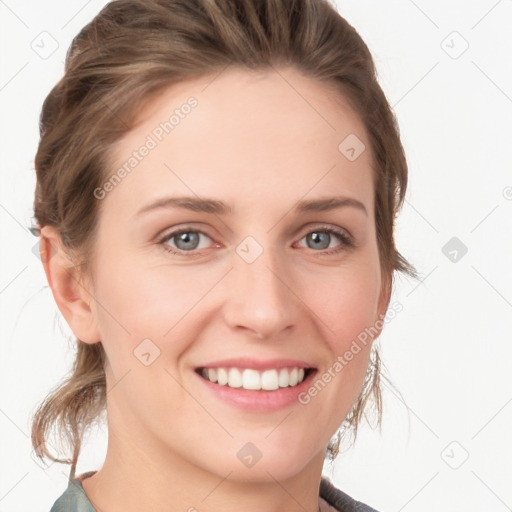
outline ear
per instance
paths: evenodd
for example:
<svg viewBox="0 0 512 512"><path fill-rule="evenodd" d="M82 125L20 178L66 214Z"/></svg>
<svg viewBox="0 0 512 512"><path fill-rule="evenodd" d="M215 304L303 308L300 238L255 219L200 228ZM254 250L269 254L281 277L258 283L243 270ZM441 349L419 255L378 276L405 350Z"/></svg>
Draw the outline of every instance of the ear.
<svg viewBox="0 0 512 512"><path fill-rule="evenodd" d="M64 247L58 230L52 226L45 226L41 228L40 247L40 254L46 276L54 298L60 311L76 337L81 341L91 344L101 341L94 316L90 307L93 297L90 290L86 289L85 283L81 282L79 268L73 264Z"/></svg>

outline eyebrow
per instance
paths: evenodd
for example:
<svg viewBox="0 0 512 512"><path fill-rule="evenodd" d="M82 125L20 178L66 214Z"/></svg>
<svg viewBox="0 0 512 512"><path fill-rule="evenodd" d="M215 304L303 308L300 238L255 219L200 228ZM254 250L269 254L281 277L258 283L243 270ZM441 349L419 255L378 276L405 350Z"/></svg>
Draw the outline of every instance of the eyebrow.
<svg viewBox="0 0 512 512"><path fill-rule="evenodd" d="M192 197L165 197L157 200L141 208L136 214L137 216L150 211L162 208L181 208L196 212L201 212L219 215L233 214L230 206L223 202L215 199ZM297 213L329 211L345 207L353 207L361 211L368 217L367 210L363 203L356 199L344 196L331 197L312 200L301 200L295 206L294 211Z"/></svg>

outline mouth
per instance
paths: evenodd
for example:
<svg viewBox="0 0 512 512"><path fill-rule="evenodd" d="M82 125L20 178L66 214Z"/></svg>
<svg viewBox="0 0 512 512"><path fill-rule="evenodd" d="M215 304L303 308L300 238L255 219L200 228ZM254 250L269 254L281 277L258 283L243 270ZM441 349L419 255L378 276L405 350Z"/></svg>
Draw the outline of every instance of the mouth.
<svg viewBox="0 0 512 512"><path fill-rule="evenodd" d="M316 368L307 368L295 366L283 368L273 368L262 371L251 368L226 367L213 368L201 367L196 368L195 372L204 379L214 384L231 388L258 391L275 391L284 388L292 388L298 386L316 372Z"/></svg>

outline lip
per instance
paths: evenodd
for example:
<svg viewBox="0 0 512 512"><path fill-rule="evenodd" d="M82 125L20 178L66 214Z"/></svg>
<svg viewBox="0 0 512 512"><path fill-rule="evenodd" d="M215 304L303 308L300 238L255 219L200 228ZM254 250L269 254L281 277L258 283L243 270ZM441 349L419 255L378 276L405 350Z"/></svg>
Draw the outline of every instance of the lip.
<svg viewBox="0 0 512 512"><path fill-rule="evenodd" d="M252 369L260 371L263 371L271 369L294 368L294 367L308 369L306 368L314 369L315 366L302 360L288 359L278 358L280 359L259 360L247 357L237 358L226 359L209 363L196 367L196 370L204 368L217 368L222 367L246 369Z"/></svg>
<svg viewBox="0 0 512 512"><path fill-rule="evenodd" d="M220 385L212 382L200 375L200 366L194 373L202 384L210 391L215 398L229 405L241 410L251 412L270 412L284 409L299 404L298 396L310 387L317 370L309 366L301 364L300 367L309 369L303 381L298 385L270 391L264 390L246 390L242 388L231 388L226 385ZM281 366L269 366L269 361L261 362L260 368L254 368L254 364L246 366L247 363L245 359L241 368L263 369L276 368L282 368L297 365L299 361L294 361L291 365L283 360L281 360ZM232 367L238 367L241 361L237 359L234 365L235 360L230 360L219 362L217 366L205 366L208 368L227 366ZM276 364L275 359L272 364Z"/></svg>

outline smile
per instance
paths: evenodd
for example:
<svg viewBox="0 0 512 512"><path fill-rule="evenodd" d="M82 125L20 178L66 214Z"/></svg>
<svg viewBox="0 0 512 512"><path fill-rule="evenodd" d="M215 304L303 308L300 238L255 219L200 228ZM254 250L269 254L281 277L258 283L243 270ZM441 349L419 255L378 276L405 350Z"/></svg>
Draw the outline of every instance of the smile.
<svg viewBox="0 0 512 512"><path fill-rule="evenodd" d="M219 367L215 368L198 368L197 372L205 379L222 386L226 386L232 388L242 388L248 390L261 390L272 391L277 389L297 386L306 378L313 369L295 367L291 368L269 369L262 371L249 368L243 369L232 367Z"/></svg>

